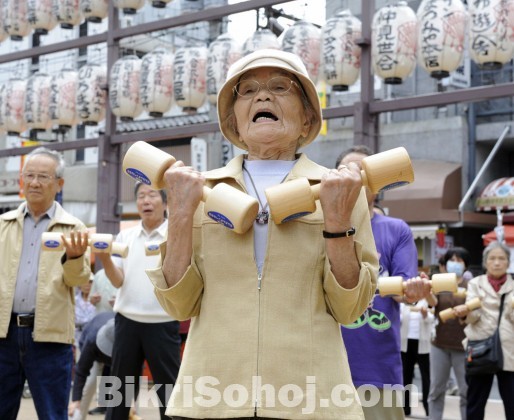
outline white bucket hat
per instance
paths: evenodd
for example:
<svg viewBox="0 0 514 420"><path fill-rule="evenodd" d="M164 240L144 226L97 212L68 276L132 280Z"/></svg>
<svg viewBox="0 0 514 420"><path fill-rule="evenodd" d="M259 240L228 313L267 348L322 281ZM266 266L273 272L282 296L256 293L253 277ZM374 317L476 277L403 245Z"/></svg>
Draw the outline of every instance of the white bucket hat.
<svg viewBox="0 0 514 420"><path fill-rule="evenodd" d="M96 339L96 344L100 351L109 357L112 357L112 352L113 348L114 338L115 318L112 318L104 324L98 331Z"/></svg>
<svg viewBox="0 0 514 420"><path fill-rule="evenodd" d="M239 138L238 133L234 131L234 127L228 117L234 102L234 93L233 89L244 73L252 69L267 67L282 69L296 76L300 83L303 90L315 113L315 118L312 122L310 130L306 137L300 140L299 148L312 142L318 135L320 131L322 122L322 114L320 100L315 85L309 77L306 67L297 55L279 50L271 49L261 49L243 57L231 65L227 74L227 78L218 95L217 111L221 132L228 140L236 146L247 151L247 147Z"/></svg>

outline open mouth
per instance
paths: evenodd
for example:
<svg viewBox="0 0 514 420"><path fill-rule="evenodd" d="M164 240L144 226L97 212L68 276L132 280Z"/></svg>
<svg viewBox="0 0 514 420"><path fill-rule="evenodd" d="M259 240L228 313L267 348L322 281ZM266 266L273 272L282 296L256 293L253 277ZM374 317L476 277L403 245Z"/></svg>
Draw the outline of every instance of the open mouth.
<svg viewBox="0 0 514 420"><path fill-rule="evenodd" d="M273 113L266 111L264 112L257 112L253 118L252 122L267 121L277 121L278 119Z"/></svg>

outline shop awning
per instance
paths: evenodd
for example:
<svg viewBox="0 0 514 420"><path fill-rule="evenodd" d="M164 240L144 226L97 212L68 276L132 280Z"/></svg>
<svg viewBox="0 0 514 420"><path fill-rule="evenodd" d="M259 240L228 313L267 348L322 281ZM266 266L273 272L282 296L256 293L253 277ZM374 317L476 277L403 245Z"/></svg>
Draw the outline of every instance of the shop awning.
<svg viewBox="0 0 514 420"><path fill-rule="evenodd" d="M495 211L499 209L503 211L514 210L514 177L503 177L495 180L488 184L486 188L482 192L476 201L476 211Z"/></svg>
<svg viewBox="0 0 514 420"><path fill-rule="evenodd" d="M459 203L462 197L462 183L461 165L456 163L422 160L412 160L415 178L414 183L385 192L381 205L388 208L390 216L400 218L411 224L448 223L457 223L461 221L461 216L458 210ZM496 223L495 215L473 212L464 212L463 222L468 225L485 226L493 227Z"/></svg>
<svg viewBox="0 0 514 420"><path fill-rule="evenodd" d="M432 225L412 225L410 226L414 239L426 239L424 238L431 239L435 239L436 237L436 233L439 226L440 225L436 225L430 224Z"/></svg>
<svg viewBox="0 0 514 420"><path fill-rule="evenodd" d="M504 231L504 239L506 244L511 247L514 247L514 225L503 225ZM484 240L484 245L486 246L490 243L497 240L497 236L494 230L482 235L483 242ZM511 255L511 259L513 258Z"/></svg>

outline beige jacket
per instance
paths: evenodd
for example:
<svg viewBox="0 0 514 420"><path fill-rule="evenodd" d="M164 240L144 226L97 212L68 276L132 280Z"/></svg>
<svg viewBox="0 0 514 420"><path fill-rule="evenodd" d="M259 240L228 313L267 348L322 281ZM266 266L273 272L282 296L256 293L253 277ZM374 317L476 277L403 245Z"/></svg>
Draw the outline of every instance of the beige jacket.
<svg viewBox="0 0 514 420"><path fill-rule="evenodd" d="M193 254L191 265L181 280L173 288L168 288L160 268L146 271L154 284L158 299L171 316L179 320L192 319L184 356L175 388L166 415L196 418L222 418L259 416L292 419L362 419L363 414L354 389L339 325L351 323L363 313L375 292L378 269L377 255L372 234L367 203L363 190L353 213L352 224L356 227L355 252L361 264L358 286L351 290L341 288L331 273L322 235L323 217L318 201L315 213L280 225L269 222L267 250L262 276L259 280L254 257L253 228L240 236L205 216L201 204L195 216ZM243 190L242 156L238 156L225 167L205 174L210 186L222 181ZM302 155L287 179L304 176L318 182L326 169L312 162ZM338 408L334 402L344 405Z"/></svg>
<svg viewBox="0 0 514 420"><path fill-rule="evenodd" d="M91 275L89 253L81 257L71 260L66 260L64 252L42 251L40 255L34 330L33 337L35 341L44 342L73 343L75 326L75 305L73 287L87 283ZM0 216L0 338L6 338L12 310L18 269L22 247L24 214L25 202L15 209ZM81 230L86 228L82 222L65 211L60 205L56 202L56 212L48 227L48 231L62 232L67 236L71 230Z"/></svg>
<svg viewBox="0 0 514 420"><path fill-rule="evenodd" d="M466 318L467 325L464 330L466 338L463 342L465 349L467 340L478 340L490 337L494 332L497 327L501 294L506 294L503 311L502 319L500 325L500 338L502 345L504 364L503 370L510 371L514 371L514 310L513 306L514 292L514 281L511 275L507 275L507 280L500 289L499 293L495 292L488 280L486 275L481 275L469 281L466 302L478 296L482 303L482 307L471 312Z"/></svg>

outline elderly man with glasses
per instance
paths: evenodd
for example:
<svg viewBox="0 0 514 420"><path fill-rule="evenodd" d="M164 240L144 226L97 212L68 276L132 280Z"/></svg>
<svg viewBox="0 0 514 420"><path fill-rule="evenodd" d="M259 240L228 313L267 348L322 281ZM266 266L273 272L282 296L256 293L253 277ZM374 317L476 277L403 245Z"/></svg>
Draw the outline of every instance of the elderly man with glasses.
<svg viewBox="0 0 514 420"><path fill-rule="evenodd" d="M71 383L71 373L73 360L72 345L74 338L75 305L73 288L88 282L91 274L88 250L88 237L83 223L65 211L55 200L56 194L61 191L64 184L64 161L58 153L45 148L38 148L27 155L22 172L23 190L26 200L16 210L0 215L0 418L7 420L16 419L18 413L25 380L28 382L39 418L67 419L67 409ZM64 251L42 251L42 236L44 232L61 232L64 246Z"/></svg>

